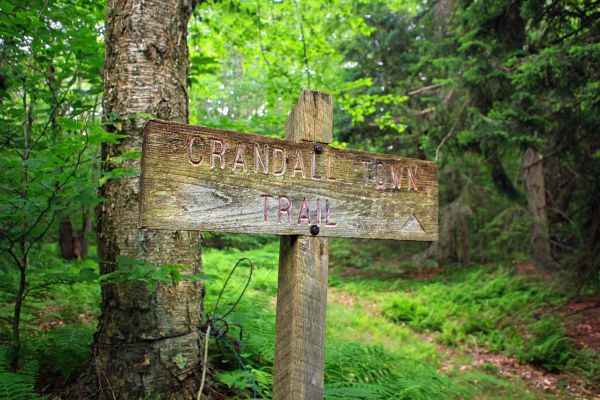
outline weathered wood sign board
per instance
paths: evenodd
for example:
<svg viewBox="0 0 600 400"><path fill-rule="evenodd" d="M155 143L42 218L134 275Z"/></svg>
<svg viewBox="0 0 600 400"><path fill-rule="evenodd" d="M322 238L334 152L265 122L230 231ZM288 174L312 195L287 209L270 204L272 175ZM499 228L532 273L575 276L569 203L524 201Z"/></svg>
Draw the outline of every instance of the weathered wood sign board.
<svg viewBox="0 0 600 400"><path fill-rule="evenodd" d="M140 227L152 229L202 230L290 235L311 235L311 228L321 236L351 237L437 241L438 223L438 199L437 166L431 162L335 148L323 144L289 141L260 136L152 120L146 124L143 147Z"/></svg>
<svg viewBox="0 0 600 400"><path fill-rule="evenodd" d="M332 141L332 96L326 93L304 90L285 123L286 140L178 124L155 120L147 123L144 137L140 205L140 227L153 229L200 230L281 234L279 265L273 393L274 400L313 400L323 398L325 323L328 265L328 236L337 236L410 240L437 240L438 224L438 194L436 165L430 162L333 148L326 145Z"/></svg>

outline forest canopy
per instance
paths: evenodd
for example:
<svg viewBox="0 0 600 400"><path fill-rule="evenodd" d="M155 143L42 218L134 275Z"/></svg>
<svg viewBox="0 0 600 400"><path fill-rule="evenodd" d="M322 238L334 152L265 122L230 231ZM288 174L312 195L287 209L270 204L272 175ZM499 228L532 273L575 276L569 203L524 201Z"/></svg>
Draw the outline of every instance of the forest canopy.
<svg viewBox="0 0 600 400"><path fill-rule="evenodd" d="M583 280L597 280L598 264L598 171L600 151L595 131L598 126L598 20L596 2L444 2L285 2L227 2L200 6L190 27L191 70L200 72L191 78L191 123L242 129L252 132L280 135L289 107L302 87L313 87L335 95L335 139L349 147L439 161L442 205L442 235L439 245L427 256L440 261L494 260L516 254L533 254L536 267L546 272L564 270ZM541 186L545 194L541 200L532 195Z"/></svg>

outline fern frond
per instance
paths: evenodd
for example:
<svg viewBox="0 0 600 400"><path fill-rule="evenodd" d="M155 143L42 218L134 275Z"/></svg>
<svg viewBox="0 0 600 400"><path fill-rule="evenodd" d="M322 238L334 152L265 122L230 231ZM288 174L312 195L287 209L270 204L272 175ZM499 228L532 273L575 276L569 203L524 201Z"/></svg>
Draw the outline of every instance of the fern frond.
<svg viewBox="0 0 600 400"><path fill-rule="evenodd" d="M29 377L25 375L6 372L0 372L0 400L23 400L38 399L40 398L34 390L34 386Z"/></svg>
<svg viewBox="0 0 600 400"><path fill-rule="evenodd" d="M88 359L90 355L94 329L94 325L80 325L78 326L70 326L48 332L45 338L45 344L42 349L45 353L43 359L45 364L56 369L62 374L65 379L69 378L73 372L82 367Z"/></svg>

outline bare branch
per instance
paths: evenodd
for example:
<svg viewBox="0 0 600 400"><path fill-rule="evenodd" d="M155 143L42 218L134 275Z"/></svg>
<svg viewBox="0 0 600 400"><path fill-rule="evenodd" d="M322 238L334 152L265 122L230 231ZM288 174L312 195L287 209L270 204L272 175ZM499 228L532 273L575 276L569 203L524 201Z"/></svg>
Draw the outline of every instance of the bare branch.
<svg viewBox="0 0 600 400"><path fill-rule="evenodd" d="M421 93L435 90L439 89L444 85L440 84L432 84L434 85L425 86L425 87L413 90L407 93L408 96L413 96Z"/></svg>

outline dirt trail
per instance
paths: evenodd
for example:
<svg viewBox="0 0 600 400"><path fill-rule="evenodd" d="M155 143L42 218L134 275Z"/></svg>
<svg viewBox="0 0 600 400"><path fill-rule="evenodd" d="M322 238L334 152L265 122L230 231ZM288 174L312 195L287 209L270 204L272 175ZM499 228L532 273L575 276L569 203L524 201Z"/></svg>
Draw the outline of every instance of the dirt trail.
<svg viewBox="0 0 600 400"><path fill-rule="evenodd" d="M435 341L433 336L414 331L410 326L406 326L425 341L435 342L438 351L450 356L440 365L439 370L445 372L458 365L459 371L467 371L474 368L484 366L494 366L499 376L511 380L519 377L524 380L537 390L551 394L556 395L562 391L571 399L581 399L600 400L600 395L582 387L582 381L578 377L564 374L553 374L529 364L521 364L516 359L500 354L492 353L480 348L466 348L458 349L446 346ZM577 307L581 307L577 317L581 316L582 320L573 318L568 326L573 327L573 333L578 335L572 337L582 345L593 346L600 345L600 336L588 337L589 329L598 329L594 332L600 332L600 305L596 302L594 307L584 307L583 303L589 306L591 302L576 302L570 307L577 313ZM328 301L340 304L353 308L360 304L362 308L375 315L382 316L376 303L358 299L351 293L338 289L329 288L328 293ZM460 365L459 360L463 360L465 354L471 355L471 363ZM592 322L589 318L595 315L596 319Z"/></svg>
<svg viewBox="0 0 600 400"><path fill-rule="evenodd" d="M500 354L489 352L481 348L470 348L459 351L460 350L444 347L442 351L452 354L458 355L467 353L471 355L472 359L471 363L460 366L460 371L465 371L482 366L494 366L499 376L512 380L517 377L519 377L538 390L556 395L562 391L566 394L568 399L581 399L600 400L600 395L587 388L582 387L582 383L581 379L575 376L564 374L553 374L529 364L523 364L513 358ZM447 365L442 364L439 369L444 372L447 369Z"/></svg>
<svg viewBox="0 0 600 400"><path fill-rule="evenodd" d="M562 314L566 319L566 328L568 336L571 338L576 348L580 349L584 348L588 348L600 353L600 296L587 296L572 299L563 309Z"/></svg>

